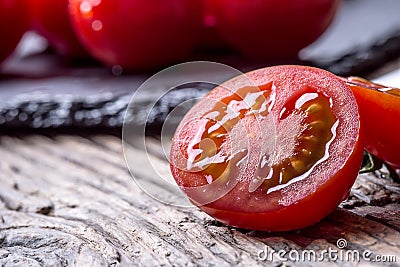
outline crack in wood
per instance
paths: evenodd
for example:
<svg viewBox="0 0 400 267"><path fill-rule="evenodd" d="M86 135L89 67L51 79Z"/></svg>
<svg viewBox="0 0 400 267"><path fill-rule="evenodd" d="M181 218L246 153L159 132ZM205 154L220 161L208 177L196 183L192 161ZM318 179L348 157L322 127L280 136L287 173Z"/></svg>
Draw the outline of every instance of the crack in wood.
<svg viewBox="0 0 400 267"><path fill-rule="evenodd" d="M348 200L344 201L339 208L321 222L301 230L281 233L269 233L228 227L216 221L196 208L179 208L163 204L148 196L134 183L126 170L121 150L121 140L113 136L93 136L89 138L69 136L56 136L49 138L37 135L22 137L0 136L1 161L0 169L0 265L22 265L26 266L49 265L67 266L73 265L120 266L261 266L267 263L278 267L281 263L275 259L271 262L258 261L257 253L267 245L276 250L283 249L287 251L294 249L301 251L307 249L323 250L328 246L335 247L338 238L345 238L349 243L349 248L361 251L369 249L378 254L395 254L400 260L400 222L399 217L400 189L399 185L372 175L360 175ZM318 266L313 263L289 263L303 266Z"/></svg>

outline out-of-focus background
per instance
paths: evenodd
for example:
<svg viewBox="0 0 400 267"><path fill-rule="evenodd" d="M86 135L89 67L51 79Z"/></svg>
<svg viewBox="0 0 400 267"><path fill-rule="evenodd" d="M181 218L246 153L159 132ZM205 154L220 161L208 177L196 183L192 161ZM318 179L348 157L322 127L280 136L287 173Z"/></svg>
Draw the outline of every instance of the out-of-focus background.
<svg viewBox="0 0 400 267"><path fill-rule="evenodd" d="M400 8L400 2L396 0L354 0L298 1L290 4L285 1L214 1L210 0L194 1L179 0L169 1L116 1L52 0L34 0L14 1L0 0L4 13L0 19L5 21L0 28L6 59L1 65L0 76L0 124L3 129L14 128L30 128L90 127L113 128L122 126L123 113L131 95L147 78L166 67L186 61L205 60L220 62L244 71L277 64L303 64L323 68L343 76L356 75L374 79L399 67L400 47L400 17L397 13ZM12 46L17 44L18 32L25 34L14 51ZM20 21L13 24L13 19Z"/></svg>

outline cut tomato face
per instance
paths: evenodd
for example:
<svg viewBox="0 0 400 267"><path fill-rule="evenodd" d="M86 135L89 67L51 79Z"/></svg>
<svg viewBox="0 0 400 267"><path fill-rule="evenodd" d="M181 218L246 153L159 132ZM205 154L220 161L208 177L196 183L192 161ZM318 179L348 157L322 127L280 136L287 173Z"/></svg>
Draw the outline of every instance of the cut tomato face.
<svg viewBox="0 0 400 267"><path fill-rule="evenodd" d="M356 77L351 77L344 79L352 90L355 96L359 106L361 118L365 133L364 144L367 151L397 168L400 168L400 140L398 136L400 132L400 126L398 122L400 115L400 89L393 88L373 83L364 79Z"/></svg>
<svg viewBox="0 0 400 267"><path fill-rule="evenodd" d="M334 210L347 195L357 176L363 153L359 129L360 125L356 100L348 86L333 74L315 68L300 66L278 66L258 70L239 76L215 88L189 111L177 128L172 144L170 157L171 171L177 183L195 205L221 222L237 227L260 230L277 231L297 229L310 225L320 220Z"/></svg>
<svg viewBox="0 0 400 267"><path fill-rule="evenodd" d="M206 20L212 22L206 25L210 32L213 29L229 44L243 54L252 58L258 59L263 58L272 59L295 58L300 50L313 42L327 29L334 17L340 1L338 0L299 0L295 1L287 0L211 0L206 2L209 13L207 13Z"/></svg>

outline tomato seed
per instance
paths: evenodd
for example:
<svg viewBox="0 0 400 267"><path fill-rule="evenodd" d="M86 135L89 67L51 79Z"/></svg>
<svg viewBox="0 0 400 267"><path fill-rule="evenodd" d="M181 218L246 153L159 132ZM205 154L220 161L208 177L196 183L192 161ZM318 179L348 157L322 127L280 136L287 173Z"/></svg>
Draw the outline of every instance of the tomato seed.
<svg viewBox="0 0 400 267"><path fill-rule="evenodd" d="M313 114L319 112L322 108L322 106L320 104L314 103L310 105L306 110L307 113L309 114Z"/></svg>

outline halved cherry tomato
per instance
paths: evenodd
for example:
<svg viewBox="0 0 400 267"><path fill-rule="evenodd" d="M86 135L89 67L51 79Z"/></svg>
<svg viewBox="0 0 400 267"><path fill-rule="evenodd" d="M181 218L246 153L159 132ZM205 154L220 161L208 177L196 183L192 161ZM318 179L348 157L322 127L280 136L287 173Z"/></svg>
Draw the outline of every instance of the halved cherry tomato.
<svg viewBox="0 0 400 267"><path fill-rule="evenodd" d="M24 0L0 0L0 34L1 38L0 45L0 64L13 52L20 40L25 31L26 31L28 26L27 11Z"/></svg>
<svg viewBox="0 0 400 267"><path fill-rule="evenodd" d="M183 60L191 51L194 45L196 29L200 24L201 14L198 1L187 0L81 0L69 0L69 7L73 25L81 40L94 57L108 65L119 65L126 69L139 70L155 68Z"/></svg>
<svg viewBox="0 0 400 267"><path fill-rule="evenodd" d="M399 136L400 130L400 124L398 123L400 116L400 89L393 88L373 83L361 78L354 77L350 77L345 79L352 90L358 103L362 122L365 132L364 144L367 151L397 168L400 168L400 140Z"/></svg>
<svg viewBox="0 0 400 267"><path fill-rule="evenodd" d="M313 224L328 215L346 197L358 174L363 154L357 103L349 87L335 75L319 69L301 66L278 66L257 70L237 77L215 88L189 111L177 128L172 144L170 157L171 171L177 183L188 196L193 203L218 220L232 226L251 229L274 231L298 229Z"/></svg>
<svg viewBox="0 0 400 267"><path fill-rule="evenodd" d="M28 0L29 9L31 21L31 27L48 40L49 44L60 54L66 57L73 58L83 58L88 57L88 54L80 43L73 30L68 13L68 0Z"/></svg>
<svg viewBox="0 0 400 267"><path fill-rule="evenodd" d="M264 58L272 59L295 58L300 50L315 41L326 29L332 21L338 6L340 0L298 0L294 1L290 0L213 0L208 2L215 14L208 14L209 20L213 21L214 26L225 40L239 51L248 56L259 59Z"/></svg>

